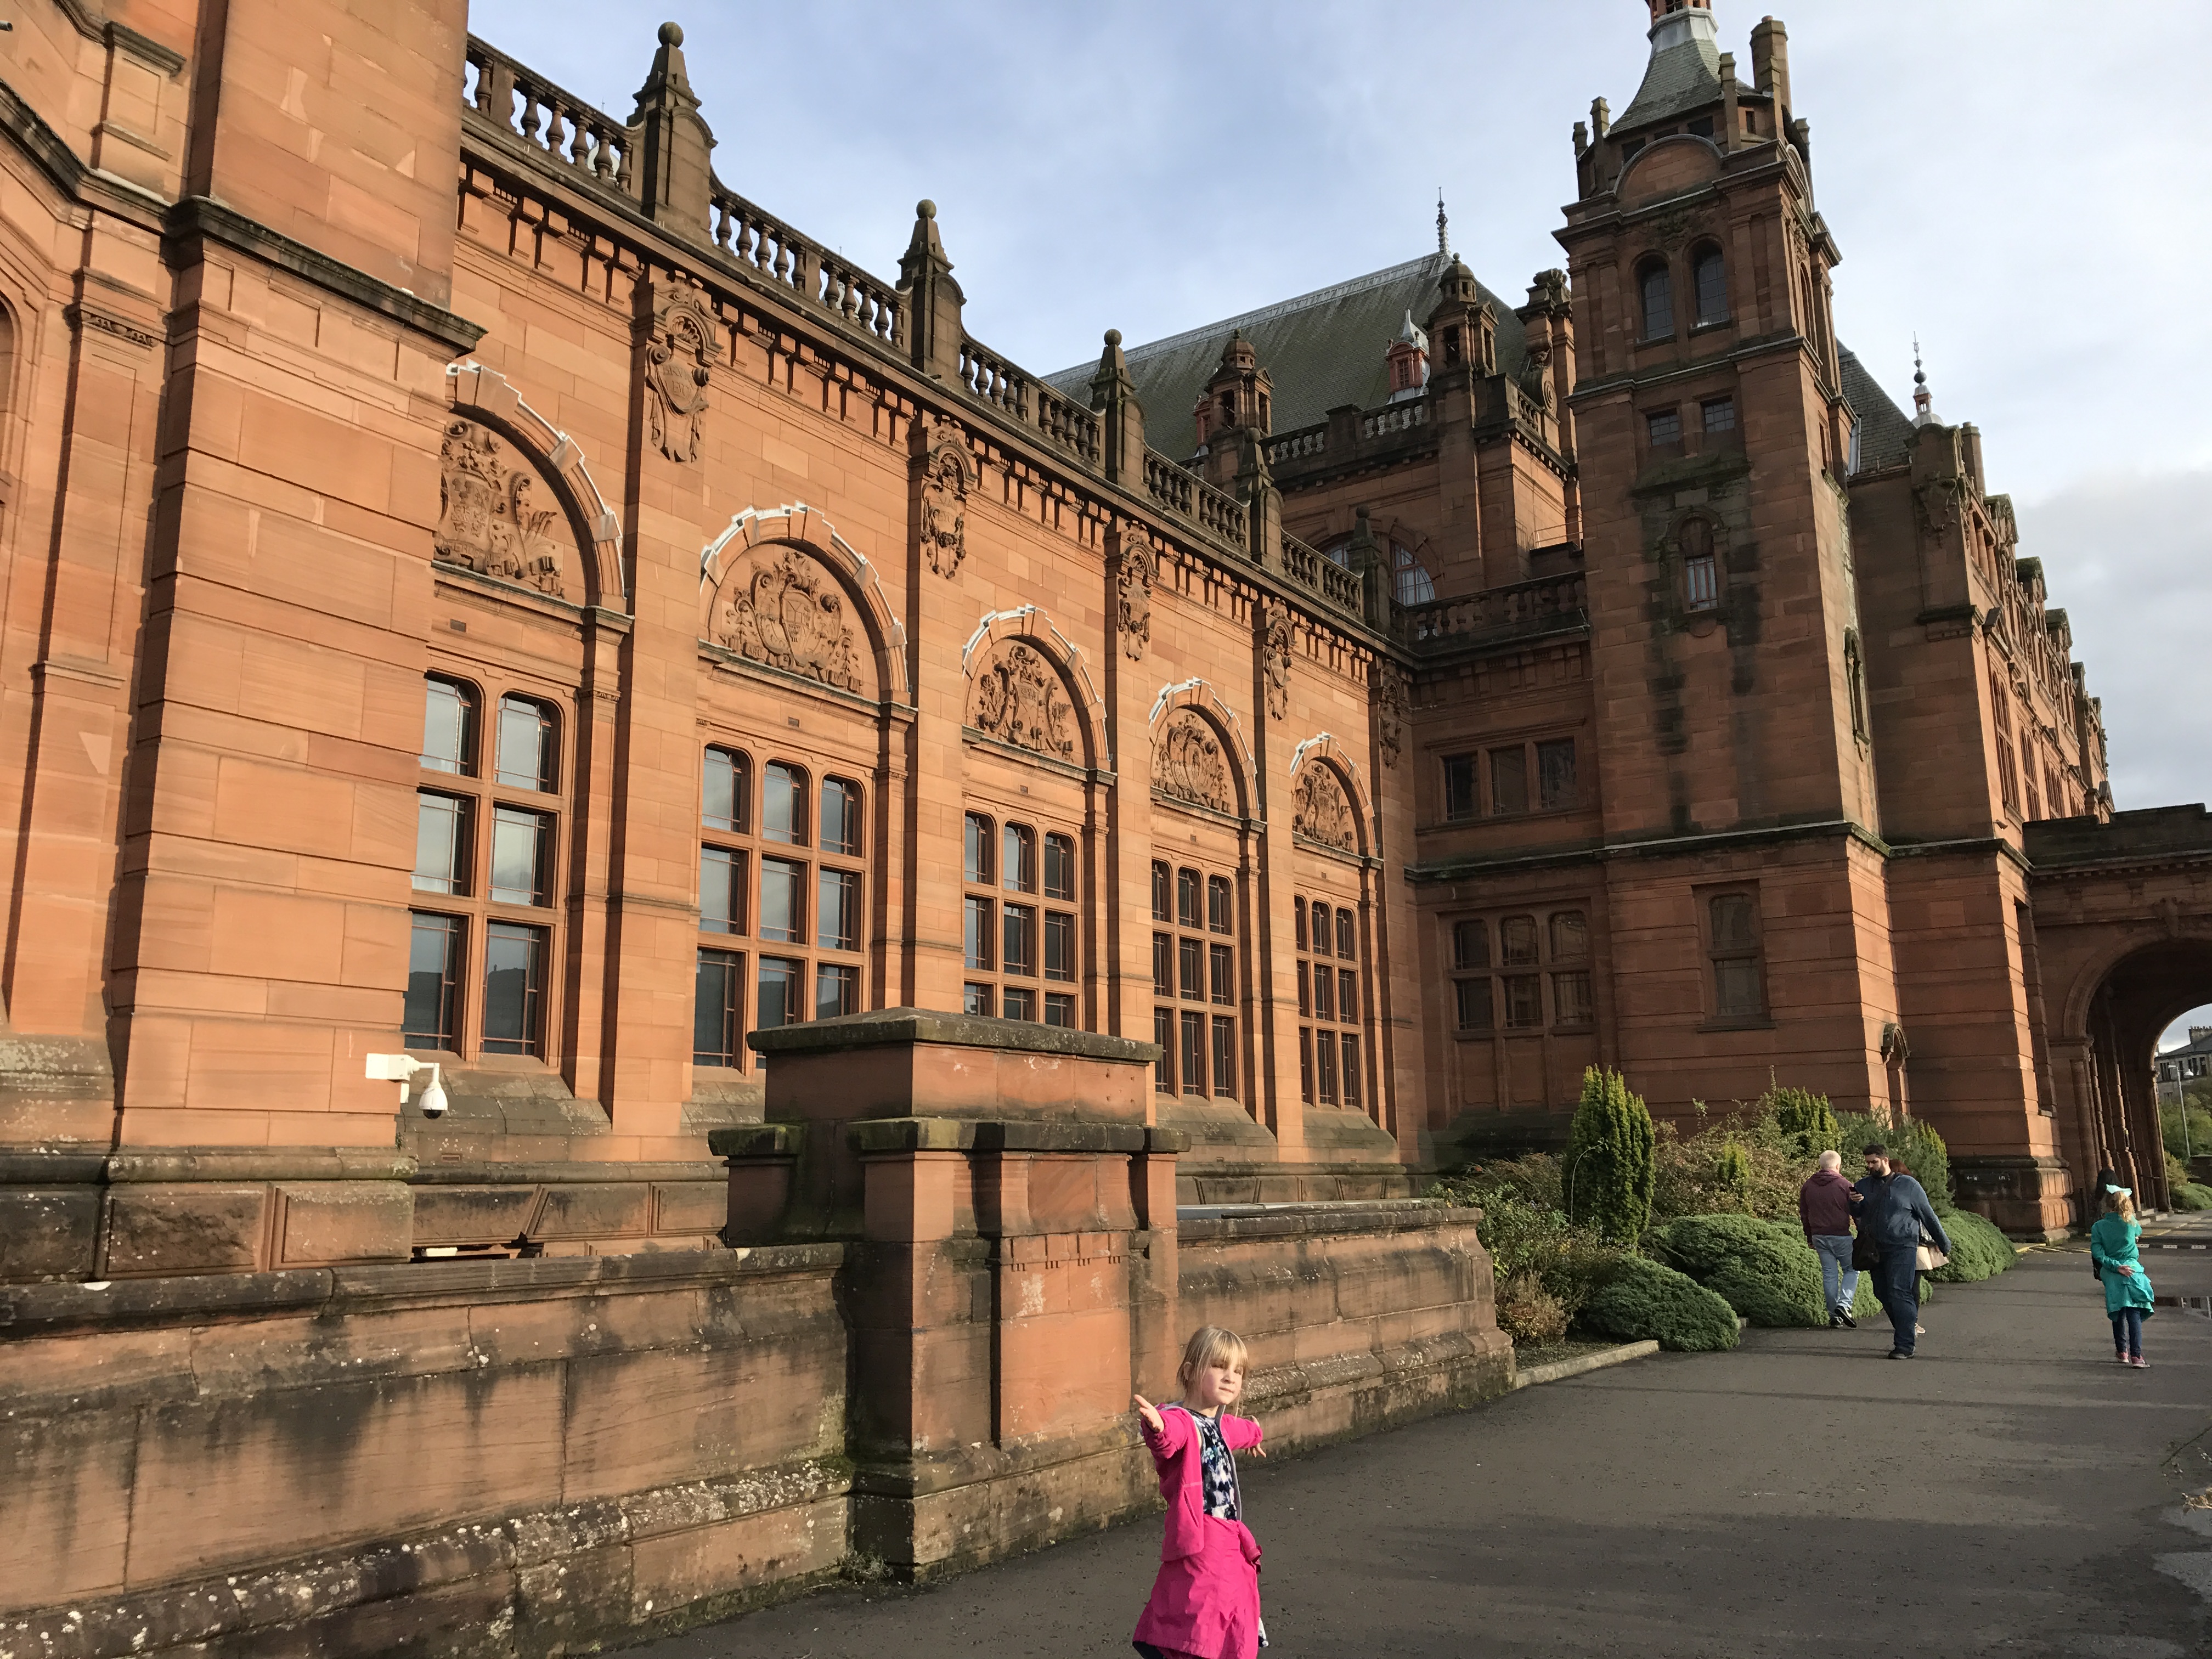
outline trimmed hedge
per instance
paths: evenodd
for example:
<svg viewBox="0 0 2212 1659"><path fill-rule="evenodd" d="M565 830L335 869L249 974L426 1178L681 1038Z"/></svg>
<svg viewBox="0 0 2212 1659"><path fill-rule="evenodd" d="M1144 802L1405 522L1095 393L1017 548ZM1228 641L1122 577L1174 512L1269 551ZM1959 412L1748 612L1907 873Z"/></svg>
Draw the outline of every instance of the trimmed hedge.
<svg viewBox="0 0 2212 1659"><path fill-rule="evenodd" d="M1679 1272L1642 1256L1624 1257L1614 1273L1583 1307L1580 1323L1595 1333L1626 1340L1656 1340L1663 1348L1676 1352L1714 1352L1735 1348L1739 1336L1736 1316L1724 1299Z"/></svg>
<svg viewBox="0 0 2212 1659"><path fill-rule="evenodd" d="M2177 1211L2191 1212L2212 1210L2212 1187L2193 1182L2173 1183L2170 1188L2173 1206Z"/></svg>
<svg viewBox="0 0 2212 1659"><path fill-rule="evenodd" d="M1824 1326L1828 1319L1820 1260L1796 1225L1736 1214L1711 1214L1683 1218L1653 1233L1648 1242L1656 1254L1719 1296L1754 1325L1770 1328Z"/></svg>
<svg viewBox="0 0 2212 1659"><path fill-rule="evenodd" d="M2017 1250L1996 1225L1978 1213L1961 1210L1943 1215L1942 1220L1953 1250L1948 1265L1928 1275L1932 1281L1945 1283L1974 1282L1987 1279L2012 1267L2017 1261Z"/></svg>

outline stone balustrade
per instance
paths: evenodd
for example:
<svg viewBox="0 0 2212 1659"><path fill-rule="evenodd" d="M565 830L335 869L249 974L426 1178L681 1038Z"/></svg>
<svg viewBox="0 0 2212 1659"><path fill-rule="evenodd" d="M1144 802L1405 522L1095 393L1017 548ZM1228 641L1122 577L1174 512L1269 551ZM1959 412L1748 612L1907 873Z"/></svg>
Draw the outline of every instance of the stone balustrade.
<svg viewBox="0 0 2212 1659"><path fill-rule="evenodd" d="M635 199L636 192L633 152L638 138L636 130L611 119L601 111L471 34L466 46L464 102L507 136L540 149L598 186Z"/></svg>
<svg viewBox="0 0 2212 1659"><path fill-rule="evenodd" d="M1102 462L1103 447L1099 419L1093 411L1069 399L969 336L963 336L958 377L967 391L1095 470Z"/></svg>
<svg viewBox="0 0 2212 1659"><path fill-rule="evenodd" d="M1583 574L1575 573L1537 578L1484 590L1476 593L1401 609L1398 614L1401 635L1416 647L1446 648L1588 627L1587 581Z"/></svg>

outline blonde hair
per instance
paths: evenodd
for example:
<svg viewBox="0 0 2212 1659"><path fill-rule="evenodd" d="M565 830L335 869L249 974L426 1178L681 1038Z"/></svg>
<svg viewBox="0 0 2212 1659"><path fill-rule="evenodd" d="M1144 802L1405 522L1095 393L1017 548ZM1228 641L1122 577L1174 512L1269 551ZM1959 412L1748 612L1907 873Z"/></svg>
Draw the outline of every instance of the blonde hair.
<svg viewBox="0 0 2212 1659"><path fill-rule="evenodd" d="M2136 1214L2131 1197L2128 1192L2115 1188L2107 1189L2105 1199L2105 1207L2107 1212L2116 1214L2128 1220L2136 1219Z"/></svg>
<svg viewBox="0 0 2212 1659"><path fill-rule="evenodd" d="M1208 1325L1194 1331L1188 1340L1178 1370L1178 1382L1187 1389L1199 1372L1218 1362L1224 1362L1237 1371L1248 1369L1248 1347L1243 1338L1224 1328Z"/></svg>

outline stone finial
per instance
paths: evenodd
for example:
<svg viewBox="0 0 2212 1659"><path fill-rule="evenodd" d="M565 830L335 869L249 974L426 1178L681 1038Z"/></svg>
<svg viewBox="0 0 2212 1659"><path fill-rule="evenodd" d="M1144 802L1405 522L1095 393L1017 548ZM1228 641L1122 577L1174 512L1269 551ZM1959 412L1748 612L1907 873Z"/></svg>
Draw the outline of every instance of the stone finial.
<svg viewBox="0 0 2212 1659"><path fill-rule="evenodd" d="M1449 255L1451 251L1449 245L1448 222L1445 210L1443 192L1440 185L1436 221L1439 255Z"/></svg>
<svg viewBox="0 0 2212 1659"><path fill-rule="evenodd" d="M1143 412L1122 349L1122 337L1119 330L1106 330L1103 349L1091 382L1091 408L1101 416L1104 470L1110 480L1132 487L1141 487L1146 444Z"/></svg>
<svg viewBox="0 0 2212 1659"><path fill-rule="evenodd" d="M1922 362L1921 349L1916 333L1913 342L1915 370L1914 381L1915 428L1940 422L1933 409L1932 396Z"/></svg>
<svg viewBox="0 0 2212 1659"><path fill-rule="evenodd" d="M702 237L710 231L712 151L716 141L699 112L700 101L691 88L681 47L684 34L673 21L662 24L651 70L638 94L629 125L641 128L641 202L650 218L682 234Z"/></svg>
<svg viewBox="0 0 2212 1659"><path fill-rule="evenodd" d="M917 203L915 226L900 264L899 295L907 317L911 358L915 366L934 378L957 380L964 337L962 289L951 274L954 267L945 253L938 225L936 204L926 198Z"/></svg>
<svg viewBox="0 0 2212 1659"><path fill-rule="evenodd" d="M1392 573L1372 530L1369 508L1363 505L1355 508L1355 529L1346 548L1348 567L1359 579L1362 586L1363 611L1370 625L1386 630L1390 622Z"/></svg>

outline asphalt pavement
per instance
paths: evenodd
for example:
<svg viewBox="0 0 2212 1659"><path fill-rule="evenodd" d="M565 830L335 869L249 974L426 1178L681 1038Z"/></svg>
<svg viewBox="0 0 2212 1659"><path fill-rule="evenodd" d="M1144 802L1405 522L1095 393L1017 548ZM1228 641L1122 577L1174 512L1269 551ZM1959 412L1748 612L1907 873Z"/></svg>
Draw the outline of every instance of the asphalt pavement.
<svg viewBox="0 0 2212 1659"><path fill-rule="evenodd" d="M2148 1324L2145 1372L2115 1365L2099 1291L2078 1250L2035 1252L1996 1281L1939 1290L1916 1360L1889 1362L1885 1330L1750 1332L1733 1354L1657 1357L1521 1392L1477 1409L1299 1457L1248 1462L1243 1482L1249 1519L1267 1553L1261 1584L1273 1659L1740 1659L1872 1652L2051 1659L2187 1659L2212 1652L2212 1510L2185 1510L2185 1495L2212 1487L2212 1317L2168 1307ZM924 1589L836 1588L631 1650L654 1659L1017 1659L1122 1656L1158 1561L1159 1521L1152 1517ZM2212 1297L2212 1252L2145 1252L2160 1293Z"/></svg>

